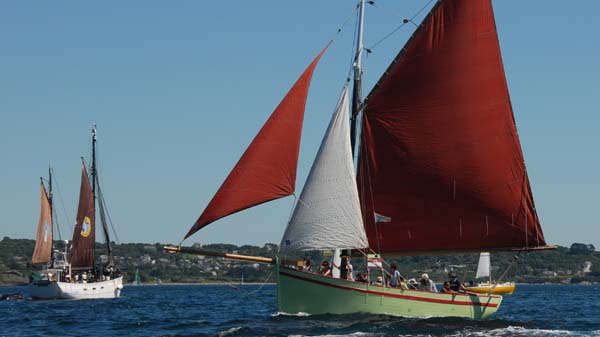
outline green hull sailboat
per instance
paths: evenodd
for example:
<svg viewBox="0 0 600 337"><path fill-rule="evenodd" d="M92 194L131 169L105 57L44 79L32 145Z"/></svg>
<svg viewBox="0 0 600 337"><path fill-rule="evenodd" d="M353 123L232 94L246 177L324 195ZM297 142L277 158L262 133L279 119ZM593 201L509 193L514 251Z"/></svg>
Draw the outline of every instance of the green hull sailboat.
<svg viewBox="0 0 600 337"><path fill-rule="evenodd" d="M278 300L279 310L286 313L335 314L346 314L360 312L366 313L394 315L408 317L444 317L451 316L478 319L486 319L497 311L502 301L502 296L495 296L439 293L426 291L400 289L343 280L285 268L279 268L278 289Z"/></svg>
<svg viewBox="0 0 600 337"><path fill-rule="evenodd" d="M271 258L224 254L177 246L164 247L167 251L215 256L276 264L279 311L286 313L326 314L367 313L422 317L447 316L487 319L499 309L503 297L489 294L444 293L388 287L381 283L355 282L348 259L375 253L385 256L460 253L501 250L527 250L547 248L536 211L515 125L498 42L491 0L441 0L436 3L369 94L363 99L361 87L363 46L362 42L365 1L360 0L357 11L358 19L353 82L346 82L310 172L285 230L277 257ZM274 111L185 237L226 216L272 200L295 194L296 171L305 105L313 71L332 40L310 64ZM303 256L307 251L342 251L339 276L333 277L311 272L307 265L288 258Z"/></svg>

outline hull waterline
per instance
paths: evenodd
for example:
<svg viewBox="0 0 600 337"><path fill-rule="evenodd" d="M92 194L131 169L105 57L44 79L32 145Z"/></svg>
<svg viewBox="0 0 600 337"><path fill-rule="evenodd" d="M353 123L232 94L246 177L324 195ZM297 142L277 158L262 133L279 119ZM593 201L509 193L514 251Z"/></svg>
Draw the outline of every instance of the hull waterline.
<svg viewBox="0 0 600 337"><path fill-rule="evenodd" d="M316 314L335 314L364 313L383 314L407 317L462 317L476 319L487 319L497 311L503 298L495 295L475 295L436 293L427 291L397 289L331 278L286 268L279 267L278 274L278 292L279 310L284 313L295 314L299 313Z"/></svg>
<svg viewBox="0 0 600 337"><path fill-rule="evenodd" d="M122 282L122 276L114 279L105 281L89 283L46 282L39 282L28 284L28 291L31 298L44 300L53 299L98 299L115 298L119 297L123 287Z"/></svg>

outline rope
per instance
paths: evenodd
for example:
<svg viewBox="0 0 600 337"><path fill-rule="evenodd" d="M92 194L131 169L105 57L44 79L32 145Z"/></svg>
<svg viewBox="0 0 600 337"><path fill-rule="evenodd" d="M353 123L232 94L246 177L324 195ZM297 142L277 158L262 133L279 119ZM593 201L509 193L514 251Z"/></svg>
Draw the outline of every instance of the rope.
<svg viewBox="0 0 600 337"><path fill-rule="evenodd" d="M52 205L52 210L51 214L52 218L52 222L57 231L58 236L60 241L62 241L62 237L59 224L58 218L55 208L54 210L54 205ZM45 178L42 177L41 179L49 183L49 180ZM52 204L54 204L53 195L51 196L52 200ZM52 168L50 168L50 169L53 174Z"/></svg>
<svg viewBox="0 0 600 337"><path fill-rule="evenodd" d="M107 217L116 241L119 245L120 244L120 240L119 239L112 220L109 210L105 201L105 199L102 192L102 188L100 176L100 171L97 166L96 169L96 176L98 191L98 202L103 204L104 209ZM97 144L96 146L96 156L98 159L99 155L99 148ZM97 163L95 164L98 164L98 160Z"/></svg>
<svg viewBox="0 0 600 337"><path fill-rule="evenodd" d="M239 287L228 281L222 280L223 282L233 289L237 291L242 292L245 297L249 297L254 294L261 290L268 282L270 279L273 273L273 271L271 271L265 280L258 288L254 290L249 292L245 291ZM278 308L270 303L268 303L263 301L257 297L254 297L254 299L266 305L274 308L276 309Z"/></svg>
<svg viewBox="0 0 600 337"><path fill-rule="evenodd" d="M367 48L368 53L369 52L371 51L381 43L390 37L403 27L409 23L411 23L416 26L418 27L413 21L416 17L428 7L432 2L437 0L430 0L418 11L409 19L404 18L403 16L403 23L394 29L389 33L379 40L369 48ZM375 7L380 8L380 7L374 5ZM394 13L395 16L400 16L398 15Z"/></svg>
<svg viewBox="0 0 600 337"><path fill-rule="evenodd" d="M63 210L64 216L67 220L68 224L72 224L72 223L70 219L66 210L65 205L60 188L58 183L58 179L53 169L52 170L52 171L54 179L54 186L56 186L56 191L57 189L58 194L61 204ZM56 214L57 219L58 219L58 215ZM57 221L57 225L58 227L58 223Z"/></svg>

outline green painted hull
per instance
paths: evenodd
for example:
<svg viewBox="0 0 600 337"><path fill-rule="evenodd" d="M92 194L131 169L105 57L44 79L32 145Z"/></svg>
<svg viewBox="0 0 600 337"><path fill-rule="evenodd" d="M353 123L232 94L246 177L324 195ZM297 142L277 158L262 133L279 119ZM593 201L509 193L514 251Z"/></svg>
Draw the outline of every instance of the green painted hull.
<svg viewBox="0 0 600 337"><path fill-rule="evenodd" d="M292 314L302 313L313 314L344 314L361 312L366 313L383 314L410 317L463 317L477 319L487 319L497 311L502 301L502 296L470 295L436 293L425 291L396 289L337 279L299 271L278 266L278 302L280 312Z"/></svg>

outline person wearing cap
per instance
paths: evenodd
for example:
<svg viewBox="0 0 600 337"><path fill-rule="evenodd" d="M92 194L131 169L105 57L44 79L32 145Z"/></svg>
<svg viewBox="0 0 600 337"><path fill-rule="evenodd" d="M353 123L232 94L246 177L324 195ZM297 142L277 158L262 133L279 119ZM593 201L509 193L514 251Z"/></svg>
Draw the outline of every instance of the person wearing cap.
<svg viewBox="0 0 600 337"><path fill-rule="evenodd" d="M429 279L429 277L427 273L423 273L421 276L419 289L421 290L425 290L433 292L438 292L438 291L437 287L433 281Z"/></svg>
<svg viewBox="0 0 600 337"><path fill-rule="evenodd" d="M458 292L465 292L464 286L462 284L457 277L454 272L451 271L447 273L449 278L448 281L450 283L450 287L453 291Z"/></svg>

